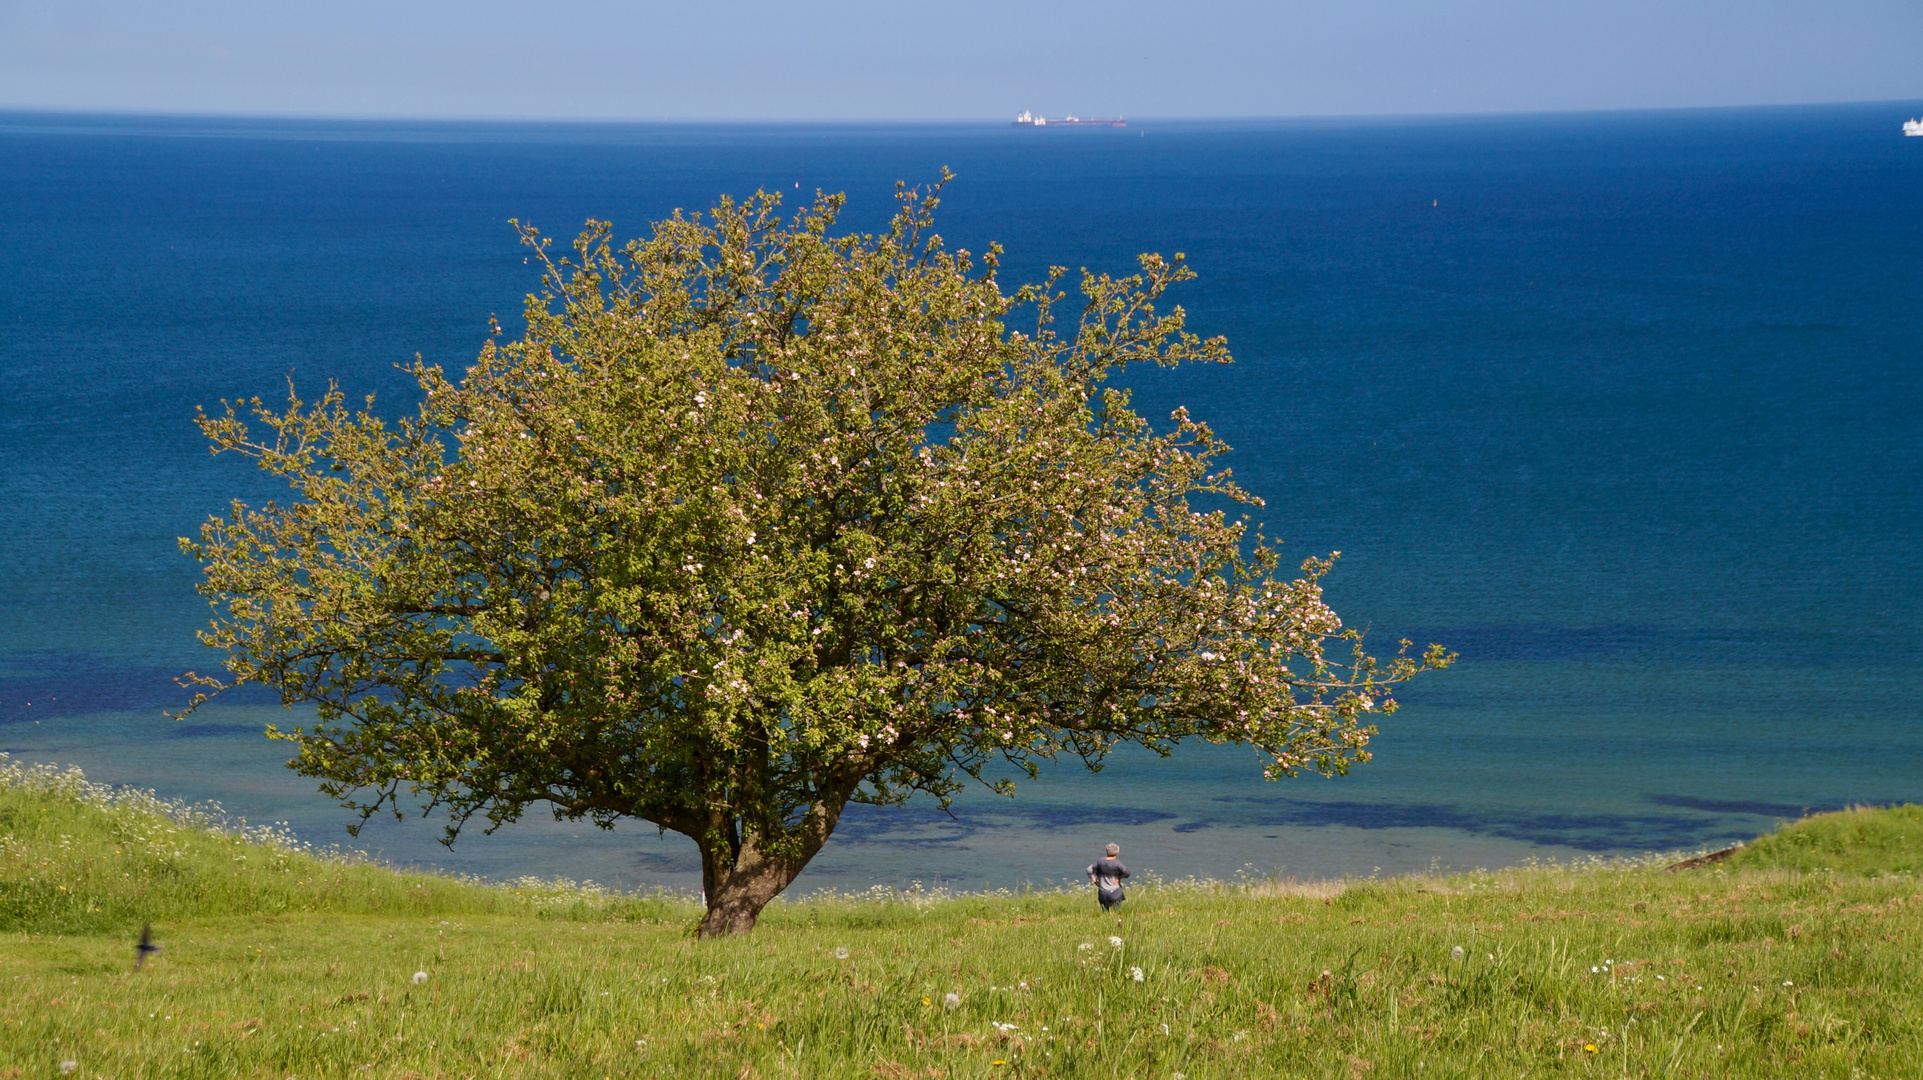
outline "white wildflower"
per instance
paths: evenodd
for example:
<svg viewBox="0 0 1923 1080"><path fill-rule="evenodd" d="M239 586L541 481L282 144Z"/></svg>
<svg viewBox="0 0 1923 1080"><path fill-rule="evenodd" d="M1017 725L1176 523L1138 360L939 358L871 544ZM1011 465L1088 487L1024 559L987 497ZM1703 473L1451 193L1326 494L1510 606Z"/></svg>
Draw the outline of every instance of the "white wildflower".
<svg viewBox="0 0 1923 1080"><path fill-rule="evenodd" d="M1084 942L1079 944L1077 947L1078 951L1083 952L1090 951L1093 947L1091 943Z"/></svg>
<svg viewBox="0 0 1923 1080"><path fill-rule="evenodd" d="M1122 938L1118 936L1111 936L1107 939L1112 948L1118 949L1122 948L1124 943Z"/></svg>
<svg viewBox="0 0 1923 1080"><path fill-rule="evenodd" d="M1144 982L1145 978L1142 968L1138 966L1129 968L1129 973L1132 980L1139 983Z"/></svg>

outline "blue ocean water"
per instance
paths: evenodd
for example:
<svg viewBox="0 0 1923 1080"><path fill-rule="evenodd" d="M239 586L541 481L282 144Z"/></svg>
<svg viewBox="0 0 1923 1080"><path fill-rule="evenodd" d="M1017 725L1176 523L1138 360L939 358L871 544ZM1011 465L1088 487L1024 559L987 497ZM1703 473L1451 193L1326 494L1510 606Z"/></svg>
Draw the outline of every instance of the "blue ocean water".
<svg viewBox="0 0 1923 1080"><path fill-rule="evenodd" d="M945 879L976 887L1074 874L1101 842L1118 839L1134 864L1174 874L1272 870L1310 877L1720 844L1812 807L1923 798L1923 560L1918 408L1923 405L1923 141L1898 134L1917 103L1793 109L1287 123L1159 123L1085 131L976 126L631 126L331 123L0 114L0 683L0 750L295 825L306 839L331 843L348 817L287 771L260 726L286 720L270 702L242 699L176 725L159 714L183 700L172 676L214 662L192 640L208 614L174 542L231 499L275 496L239 462L210 459L191 421L195 405L336 380L403 410L413 388L393 367L418 354L457 370L475 354L491 312L510 318L535 281L505 222L516 217L564 237L593 215L630 234L676 208L703 209L719 192L847 190L851 225L879 224L893 183L955 170L940 229L953 245L1006 244L1012 281L1054 264L1125 272L1138 251L1184 251L1202 277L1179 294L1196 330L1229 336L1236 366L1129 375L1149 416L1185 403L1233 445L1237 477L1270 502L1260 518L1300 556L1341 549L1330 600L1350 623L1459 649L1462 664L1413 686L1376 743L1377 759L1348 778L1265 784L1246 753L1204 745L1165 761L1124 757L1093 778L1062 767L1006 799L853 814L802 886ZM631 886L694 881L693 847L677 838L533 821L443 850L418 823L372 827L362 840L388 858L494 875L558 874Z"/></svg>

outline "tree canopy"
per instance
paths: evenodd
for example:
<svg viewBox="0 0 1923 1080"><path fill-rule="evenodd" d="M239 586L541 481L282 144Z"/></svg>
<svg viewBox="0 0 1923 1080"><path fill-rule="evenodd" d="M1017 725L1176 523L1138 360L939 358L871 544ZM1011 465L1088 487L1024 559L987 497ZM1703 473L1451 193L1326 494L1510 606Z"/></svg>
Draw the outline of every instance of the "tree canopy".
<svg viewBox="0 0 1923 1080"><path fill-rule="evenodd" d="M1005 791L1044 761L1070 755L1093 767L1125 742L1164 754L1187 738L1251 745L1268 777L1339 772L1368 757L1372 714L1394 711L1393 685L1452 659L1439 646L1377 662L1323 601L1324 558L1279 575L1276 548L1222 505L1260 504L1216 464L1226 446L1181 409L1158 432L1109 379L1130 364L1228 363L1226 343L1186 332L1182 308L1156 309L1168 288L1193 276L1181 259L1144 255L1128 277L1083 273L1072 304L1058 267L1043 282L1004 292L996 278L1002 251L951 251L931 229L939 186L897 190L898 208L885 232L832 235L843 197L822 195L790 219L770 193L655 223L645 238L617 246L609 224L591 221L566 252L515 222L543 274L517 340L498 327L458 382L418 360L419 411L392 422L332 385L314 401L235 401L199 420L216 453L241 453L292 485L293 499L214 516L182 549L202 563L215 618L201 640L225 653L226 677L199 676L195 706L234 682L257 682L315 710L315 721L269 734L298 744L291 766L363 816L417 806L446 812L448 843L478 814L495 828L543 802L565 819L640 819L691 838L701 851L708 935L743 931L827 842L848 802L895 805L918 791L943 801L976 779Z"/></svg>

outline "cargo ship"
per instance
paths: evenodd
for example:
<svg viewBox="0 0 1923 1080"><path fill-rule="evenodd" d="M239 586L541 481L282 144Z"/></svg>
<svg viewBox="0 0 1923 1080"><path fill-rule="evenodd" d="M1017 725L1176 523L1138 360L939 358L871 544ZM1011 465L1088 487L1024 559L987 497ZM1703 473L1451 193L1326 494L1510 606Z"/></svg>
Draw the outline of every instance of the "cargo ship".
<svg viewBox="0 0 1923 1080"><path fill-rule="evenodd" d="M1127 127L1126 121L1121 118L1080 118L1073 116L1052 119L1033 115L1025 110L1013 120L1014 126L1092 126Z"/></svg>

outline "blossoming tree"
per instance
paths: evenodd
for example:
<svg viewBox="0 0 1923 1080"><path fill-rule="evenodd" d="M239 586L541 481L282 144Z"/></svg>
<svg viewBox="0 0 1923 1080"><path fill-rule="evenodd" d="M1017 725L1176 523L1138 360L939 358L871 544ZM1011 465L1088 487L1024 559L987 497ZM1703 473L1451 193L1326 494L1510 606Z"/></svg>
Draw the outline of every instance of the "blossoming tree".
<svg viewBox="0 0 1923 1080"><path fill-rule="evenodd" d="M518 341L495 332L459 382L417 362L421 406L399 422L350 406L338 389L273 410L254 398L199 419L216 452L242 453L291 484L295 498L210 519L182 548L201 562L216 617L202 641L225 652L225 677L196 676L195 706L234 682L257 682L317 711L314 723L268 733L298 745L291 766L366 818L416 805L448 813L447 842L477 814L497 828L536 804L604 826L635 817L688 837L700 848L708 936L744 931L826 843L848 803L896 804L918 791L944 801L974 779L999 788L1064 754L1095 767L1122 742L1164 753L1187 738L1252 745L1272 778L1308 769L1334 775L1367 758L1368 713L1393 711L1392 686L1451 658L1438 647L1378 663L1321 599L1325 559L1278 577L1276 552L1246 522L1197 505L1260 504L1212 463L1226 447L1182 411L1158 433L1107 379L1130 363L1228 362L1224 342L1197 338L1154 302L1190 274L1180 258L1144 256L1132 277L1084 275L1069 320L1058 268L1040 285L1002 291L993 247L978 261L929 233L938 189L902 189L891 227L877 235L830 235L842 198L822 197L789 221L769 194L656 223L648 238L619 247L596 221L562 255L532 228L515 225L545 271Z"/></svg>

